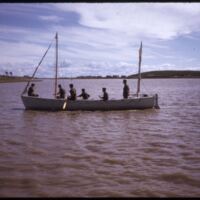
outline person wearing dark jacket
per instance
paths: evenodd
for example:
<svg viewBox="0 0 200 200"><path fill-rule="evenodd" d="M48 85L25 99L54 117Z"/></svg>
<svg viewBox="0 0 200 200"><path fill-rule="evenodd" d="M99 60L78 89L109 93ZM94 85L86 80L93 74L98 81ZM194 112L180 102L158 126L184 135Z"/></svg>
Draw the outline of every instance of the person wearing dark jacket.
<svg viewBox="0 0 200 200"><path fill-rule="evenodd" d="M38 97L40 95L36 94L35 95L34 89L35 85L36 84L32 83L28 90L28 96L33 96Z"/></svg>
<svg viewBox="0 0 200 200"><path fill-rule="evenodd" d="M86 93L84 88L83 87L82 92L78 97L82 97L83 99L87 99L91 96L87 93Z"/></svg>
<svg viewBox="0 0 200 200"><path fill-rule="evenodd" d="M70 90L69 93L70 91L70 96L68 96L68 100L76 100L76 96L77 98L76 94L76 90L73 86L73 84L68 85L70 86Z"/></svg>
<svg viewBox="0 0 200 200"><path fill-rule="evenodd" d="M103 94L103 96L99 96L103 101L107 101L108 99L108 93L106 92L106 88L102 88Z"/></svg>
<svg viewBox="0 0 200 200"><path fill-rule="evenodd" d="M65 98L65 91L62 87L60 83L58 86L59 90L59 92L58 92L56 97L59 98Z"/></svg>
<svg viewBox="0 0 200 200"><path fill-rule="evenodd" d="M123 81L124 85L123 92L123 98L126 99L127 99L130 93L130 91L129 87L127 83L127 80L124 79Z"/></svg>

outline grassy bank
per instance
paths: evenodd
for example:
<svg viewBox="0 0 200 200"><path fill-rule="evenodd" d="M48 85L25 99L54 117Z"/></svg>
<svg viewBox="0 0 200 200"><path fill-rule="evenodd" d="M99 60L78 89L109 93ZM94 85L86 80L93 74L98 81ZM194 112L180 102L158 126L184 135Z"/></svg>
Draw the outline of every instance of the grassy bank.
<svg viewBox="0 0 200 200"><path fill-rule="evenodd" d="M27 82L31 79L26 77L11 76L0 76L0 83L6 83L21 82ZM41 81L41 79L37 79L37 78L33 80L31 81Z"/></svg>

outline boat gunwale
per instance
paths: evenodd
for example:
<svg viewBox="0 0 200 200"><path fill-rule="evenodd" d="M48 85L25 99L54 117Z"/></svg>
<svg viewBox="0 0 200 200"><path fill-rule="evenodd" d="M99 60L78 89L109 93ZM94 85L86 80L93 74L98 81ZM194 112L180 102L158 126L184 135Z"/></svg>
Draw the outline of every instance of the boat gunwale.
<svg viewBox="0 0 200 200"><path fill-rule="evenodd" d="M62 100L69 102L110 102L114 101L112 102L121 101L128 101L126 102L133 100L149 99L156 97L154 95L150 96L134 97L130 97L126 99L110 99L105 101L100 99L83 99L69 100L66 98L61 98L63 99L59 98L58 99L50 98L46 98L42 97L28 96L23 95L20 97L24 98L35 99L47 100L64 101Z"/></svg>

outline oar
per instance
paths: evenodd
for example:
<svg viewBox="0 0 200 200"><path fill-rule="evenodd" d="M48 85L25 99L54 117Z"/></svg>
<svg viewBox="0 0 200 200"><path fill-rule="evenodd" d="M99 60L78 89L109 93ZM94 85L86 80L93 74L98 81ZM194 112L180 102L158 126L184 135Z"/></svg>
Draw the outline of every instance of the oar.
<svg viewBox="0 0 200 200"><path fill-rule="evenodd" d="M155 94L155 103L154 108L156 109L160 109L160 108L158 104L158 94Z"/></svg>

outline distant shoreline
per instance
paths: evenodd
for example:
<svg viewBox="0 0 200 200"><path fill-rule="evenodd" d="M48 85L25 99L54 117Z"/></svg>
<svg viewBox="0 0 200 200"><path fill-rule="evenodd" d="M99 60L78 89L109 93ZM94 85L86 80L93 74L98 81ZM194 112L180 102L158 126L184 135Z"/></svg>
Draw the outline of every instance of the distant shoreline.
<svg viewBox="0 0 200 200"><path fill-rule="evenodd" d="M145 72L141 73L142 80L143 79L161 79L168 78L166 79L177 78L200 78L200 71L193 71L189 70L181 71L170 70L167 70L163 71L155 71ZM135 75L123 76L114 75L100 76L87 76L69 77L62 77L58 79L136 79L138 78L138 74L133 74ZM4 76L0 75L0 83L4 83L23 82L27 82L32 79L26 77L12 76ZM46 79L55 79L53 78L36 78L32 80L32 82L45 80Z"/></svg>
<svg viewBox="0 0 200 200"><path fill-rule="evenodd" d="M41 79L37 79L37 78L32 80L24 77L20 77L12 76L14 77L9 76L9 77L4 76L0 76L0 83L8 83L23 82L29 82L27 81L31 80L31 82L41 81Z"/></svg>

